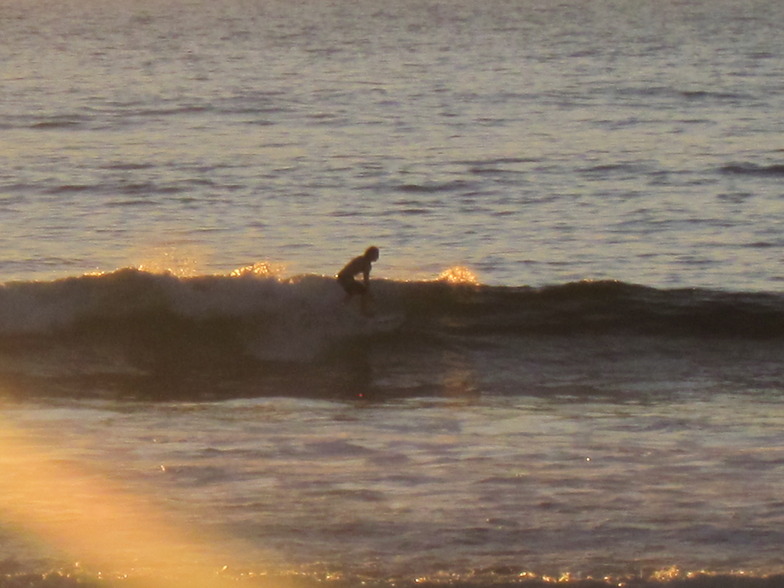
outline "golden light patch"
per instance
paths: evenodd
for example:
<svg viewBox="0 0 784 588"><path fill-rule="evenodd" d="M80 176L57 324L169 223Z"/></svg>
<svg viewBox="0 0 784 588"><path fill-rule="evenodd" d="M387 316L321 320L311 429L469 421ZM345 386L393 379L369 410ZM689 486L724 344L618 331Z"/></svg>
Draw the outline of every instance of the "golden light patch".
<svg viewBox="0 0 784 588"><path fill-rule="evenodd" d="M232 270L230 274L231 277L239 277L252 276L261 278L278 277L282 275L285 271L285 265L271 262L257 262L257 263Z"/></svg>
<svg viewBox="0 0 784 588"><path fill-rule="evenodd" d="M462 266L455 266L447 269L440 273L436 281L442 281L454 284L479 285L478 277L469 268Z"/></svg>
<svg viewBox="0 0 784 588"><path fill-rule="evenodd" d="M137 247L131 255L134 267L141 271L156 274L169 274L181 278L193 277L198 276L205 266L207 255L203 248L191 243L158 242Z"/></svg>
<svg viewBox="0 0 784 588"><path fill-rule="evenodd" d="M215 547L223 543L218 537L208 537L199 529L178 524L157 507L151 498L135 494L108 480L104 474L77 462L58 449L38 445L11 424L0 419L0 466L4 474L0 477L0 521L44 543L80 563L82 567L105 578L130 576L131 580L123 582L123 586L135 584L134 577L147 588L222 588L237 583L218 574L232 561Z"/></svg>

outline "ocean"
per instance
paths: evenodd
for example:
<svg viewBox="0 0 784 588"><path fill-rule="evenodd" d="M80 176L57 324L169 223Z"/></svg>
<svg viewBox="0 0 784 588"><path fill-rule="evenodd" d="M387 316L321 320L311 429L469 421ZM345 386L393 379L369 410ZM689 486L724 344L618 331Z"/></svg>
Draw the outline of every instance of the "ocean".
<svg viewBox="0 0 784 588"><path fill-rule="evenodd" d="M101 587L438 588L784 587L784 236L784 4L775 0L173 0L0 0L0 587ZM334 275L370 244L381 250L370 276L373 317L363 316L356 299L346 302Z"/></svg>

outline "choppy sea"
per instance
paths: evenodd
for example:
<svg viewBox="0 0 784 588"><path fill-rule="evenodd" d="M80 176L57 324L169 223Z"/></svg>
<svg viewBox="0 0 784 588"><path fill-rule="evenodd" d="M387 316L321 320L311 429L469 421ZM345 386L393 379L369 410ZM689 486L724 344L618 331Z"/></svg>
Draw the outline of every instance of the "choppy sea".
<svg viewBox="0 0 784 588"><path fill-rule="evenodd" d="M145 588L260 586L273 588L576 587L784 587L784 117L784 4L775 0L167 0L0 0L0 587L139 586ZM344 263L373 243L382 253L371 274L375 319L363 317L333 279Z"/></svg>

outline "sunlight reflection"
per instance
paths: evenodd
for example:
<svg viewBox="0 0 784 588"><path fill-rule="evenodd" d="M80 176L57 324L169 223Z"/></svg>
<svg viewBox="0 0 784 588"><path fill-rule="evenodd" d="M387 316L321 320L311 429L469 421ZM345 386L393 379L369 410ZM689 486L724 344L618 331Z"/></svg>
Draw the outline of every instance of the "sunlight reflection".
<svg viewBox="0 0 784 588"><path fill-rule="evenodd" d="M445 354L444 361L444 370L441 382L442 386L442 393L445 397L454 398L469 398L478 395L477 384L477 379L475 371L470 364L468 359L453 353Z"/></svg>
<svg viewBox="0 0 784 588"><path fill-rule="evenodd" d="M0 479L0 519L79 562L81 567L105 578L127 576L143 578L142 584L148 588L220 588L236 583L218 575L230 563L228 555L219 553L215 546L224 544L214 537L210 543L199 529L180 527L170 523L161 511L154 506L152 498L135 495L110 482L98 472L77 463L66 454L54 448L38 446L12 425L0 420L0 466L4 472Z"/></svg>
<svg viewBox="0 0 784 588"><path fill-rule="evenodd" d="M207 255L203 249L191 243L159 242L145 245L137 248L132 254L131 258L135 261L134 265L138 270L155 274L169 274L182 278L199 276L200 271L204 268Z"/></svg>
<svg viewBox="0 0 784 588"><path fill-rule="evenodd" d="M271 262L257 262L257 263L232 270L230 274L231 277L238 277L251 276L264 278L281 276L285 271L285 265Z"/></svg>
<svg viewBox="0 0 784 588"><path fill-rule="evenodd" d="M479 285L479 278L469 268L462 266L453 266L441 272L436 280L454 284Z"/></svg>

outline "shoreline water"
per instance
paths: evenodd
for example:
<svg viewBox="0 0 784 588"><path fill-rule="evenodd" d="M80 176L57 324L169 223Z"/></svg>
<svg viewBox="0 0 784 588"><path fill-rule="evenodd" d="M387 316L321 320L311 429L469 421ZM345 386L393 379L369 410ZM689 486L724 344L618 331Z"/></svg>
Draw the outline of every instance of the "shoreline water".
<svg viewBox="0 0 784 588"><path fill-rule="evenodd" d="M272 397L211 401L173 401L50 399L5 401L3 412L70 476L86 465L91 486L100 489L102 480L130 495L112 503L146 527L149 520L139 503L164 507L155 522L171 521L219 555L210 575L227 563L231 581L270 584L278 573L298 585L322 584L390 586L424 584L480 586L510 585L568 576L575 586L620 582L642 586L776 586L778 523L782 513L777 481L780 464L780 392L716 392L710 384L671 380L647 383L636 393L620 397L573 387L539 394L523 389L515 396L495 396L485 388L470 395L453 383L441 397L316 399ZM83 552L81 570L92 581L101 569L105 580L114 568L131 582L148 567L120 562L97 568ZM22 575L41 568L19 556L25 550L15 548ZM74 486L54 482L36 468L46 488ZM48 508L37 498L21 508ZM105 544L100 526L93 547ZM4 472L15 468L4 453Z"/></svg>

